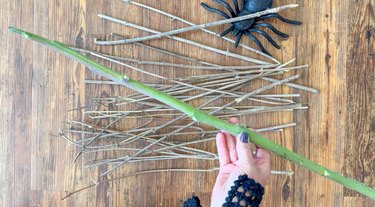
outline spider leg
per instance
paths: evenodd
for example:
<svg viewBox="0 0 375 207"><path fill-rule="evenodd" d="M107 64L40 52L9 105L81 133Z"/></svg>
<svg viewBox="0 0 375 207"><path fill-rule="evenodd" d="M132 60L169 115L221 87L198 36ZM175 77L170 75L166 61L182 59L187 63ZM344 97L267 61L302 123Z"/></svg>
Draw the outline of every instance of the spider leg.
<svg viewBox="0 0 375 207"><path fill-rule="evenodd" d="M257 18L257 20L265 19L270 18L276 18L282 21L283 22L290 24L297 25L301 25L302 23L303 22L292 20L290 20L283 17L276 13L270 13L272 14L267 14Z"/></svg>
<svg viewBox="0 0 375 207"><path fill-rule="evenodd" d="M231 33L233 36L237 36L240 32L240 30L239 30L235 28L234 28L232 32Z"/></svg>
<svg viewBox="0 0 375 207"><path fill-rule="evenodd" d="M231 7L226 1L222 0L213 0L216 2L222 5L231 13L232 17L236 17L236 14L235 13Z"/></svg>
<svg viewBox="0 0 375 207"><path fill-rule="evenodd" d="M235 45L235 48L237 48L244 33L242 32L240 32L237 37L235 43L234 47Z"/></svg>
<svg viewBox="0 0 375 207"><path fill-rule="evenodd" d="M241 10L243 10L245 5L245 0L241 0Z"/></svg>
<svg viewBox="0 0 375 207"><path fill-rule="evenodd" d="M236 14L238 14L240 12L239 7L238 0L232 0L233 3L235 7Z"/></svg>
<svg viewBox="0 0 375 207"><path fill-rule="evenodd" d="M235 29L235 26L233 25L226 30L220 34L220 37L223 37L224 36Z"/></svg>
<svg viewBox="0 0 375 207"><path fill-rule="evenodd" d="M278 35L284 38L288 38L289 36L289 35L282 32L278 30L272 25L268 23L256 23L255 25L254 23L254 28L264 27L268 28L273 32Z"/></svg>
<svg viewBox="0 0 375 207"><path fill-rule="evenodd" d="M278 49L282 48L276 43L276 40L275 42L271 36L270 36L265 32L261 30L255 29L249 29L246 31L258 33L259 34L266 38L272 45Z"/></svg>
<svg viewBox="0 0 375 207"><path fill-rule="evenodd" d="M256 45L260 48L262 52L268 55L272 56L264 47L260 41L253 35L250 32L246 31L243 33L250 38L250 39L254 41Z"/></svg>
<svg viewBox="0 0 375 207"><path fill-rule="evenodd" d="M224 12L211 7L204 3L201 3L201 6L206 9L206 10L220 15L227 19L228 19L232 18L229 16Z"/></svg>

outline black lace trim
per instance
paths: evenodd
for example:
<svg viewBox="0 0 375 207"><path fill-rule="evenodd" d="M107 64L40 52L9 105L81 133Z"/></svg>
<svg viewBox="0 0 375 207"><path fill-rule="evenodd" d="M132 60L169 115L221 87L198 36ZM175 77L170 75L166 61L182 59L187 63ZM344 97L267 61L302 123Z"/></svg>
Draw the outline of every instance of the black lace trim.
<svg viewBox="0 0 375 207"><path fill-rule="evenodd" d="M200 203L200 202L199 198L193 195L191 198L187 199L184 203L184 207L202 207Z"/></svg>
<svg viewBox="0 0 375 207"><path fill-rule="evenodd" d="M223 204L223 207L242 207L244 206L259 207L260 204L264 193L264 188L258 183L257 183L246 175L242 175L233 183L236 184L230 188L232 189L228 192L228 196L225 201L227 202Z"/></svg>
<svg viewBox="0 0 375 207"><path fill-rule="evenodd" d="M264 188L258 183L257 183L246 175L242 175L234 182L234 186L232 186L230 191L229 191L224 204L223 203L223 207L250 207L248 206L255 207L259 207L264 193ZM190 198L184 202L184 207L202 207L199 198L194 195Z"/></svg>

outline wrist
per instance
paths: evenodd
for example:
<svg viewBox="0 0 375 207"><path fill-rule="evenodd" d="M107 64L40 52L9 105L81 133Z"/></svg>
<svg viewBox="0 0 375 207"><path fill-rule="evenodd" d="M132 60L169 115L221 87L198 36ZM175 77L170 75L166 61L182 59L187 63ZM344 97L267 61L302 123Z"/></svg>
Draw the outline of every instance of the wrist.
<svg viewBox="0 0 375 207"><path fill-rule="evenodd" d="M265 186L267 184L268 176L269 175L263 174L259 171L257 170L252 169L254 168L242 167L247 165L241 165L239 166L238 167L238 172L239 172L237 176L235 176L237 180L237 177L242 175L246 175L250 178L255 180L255 181L263 186Z"/></svg>
<svg viewBox="0 0 375 207"><path fill-rule="evenodd" d="M260 203L262 199L264 193L264 189L262 185L246 175L240 175L228 192L228 195L223 206L225 207L229 207L234 205L232 204L237 204L241 206L250 206L255 207L259 206Z"/></svg>

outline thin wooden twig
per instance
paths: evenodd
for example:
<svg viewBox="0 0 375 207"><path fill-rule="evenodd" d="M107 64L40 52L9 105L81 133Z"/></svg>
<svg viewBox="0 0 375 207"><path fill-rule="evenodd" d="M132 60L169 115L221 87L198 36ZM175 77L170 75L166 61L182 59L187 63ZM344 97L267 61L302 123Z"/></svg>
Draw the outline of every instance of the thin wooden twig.
<svg viewBox="0 0 375 207"><path fill-rule="evenodd" d="M283 129L296 126L298 124L296 123L290 123L286 124L280 125L269 127L257 129L254 129L255 131L260 132L264 132L279 131L279 130L283 131Z"/></svg>
<svg viewBox="0 0 375 207"><path fill-rule="evenodd" d="M293 83L284 83L284 85L301 90L306 91L317 94L320 92L318 90L313 88L301 85ZM272 83L278 82L279 80L268 77L261 77L261 79L268 81Z"/></svg>
<svg viewBox="0 0 375 207"><path fill-rule="evenodd" d="M236 77L237 79L245 76L240 76L240 75L259 74L271 72L286 72L288 71L305 69L309 66L305 65L302 65L300 66L287 67L279 68L279 67L271 69L261 69L245 71L235 72L237 73L230 72L232 73L216 73L198 76L191 76L180 78L175 78L171 80L175 80L184 81L195 79L201 79L209 77L213 78L214 77ZM271 82L277 82L275 81L268 81Z"/></svg>
<svg viewBox="0 0 375 207"><path fill-rule="evenodd" d="M84 167L89 168L96 167L102 165L113 165L120 164L125 161L129 163L141 162L154 161L176 160L187 159L213 161L218 160L218 158L212 157L199 156L189 155L180 155L174 156L158 155L160 156L141 157L137 157L130 160L128 160L128 157L124 157L111 159L106 159L93 161L88 163L84 165Z"/></svg>

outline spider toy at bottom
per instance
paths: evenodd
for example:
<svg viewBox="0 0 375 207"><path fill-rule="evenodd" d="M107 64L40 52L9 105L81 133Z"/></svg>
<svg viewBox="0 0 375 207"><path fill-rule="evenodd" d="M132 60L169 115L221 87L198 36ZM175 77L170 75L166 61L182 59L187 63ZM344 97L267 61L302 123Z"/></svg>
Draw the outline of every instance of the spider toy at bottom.
<svg viewBox="0 0 375 207"><path fill-rule="evenodd" d="M255 42L262 52L271 55L264 47L257 37L256 37L251 33L257 33L262 36L266 38L272 45L278 49L280 49L280 47L272 37L265 32L258 29L262 27L268 28L276 34L284 38L288 38L288 35L278 30L271 24L258 21L270 18L276 18L284 22L289 24L298 25L302 24L301 22L287 19L283 17L276 13L272 13L253 18L244 20L232 23L232 26L219 35L222 37L231 32L232 35L237 36L235 43L235 47L237 48L243 35L248 36L251 40ZM211 7L204 3L200 3L202 7L209 11L220 15L227 19L243 16L269 9L272 7L273 0L241 0L241 9L239 8L239 4L237 0L232 0L235 8L235 12L232 8L229 3L224 0L213 0L216 2L224 6L229 12L231 16L224 12L217 9Z"/></svg>

